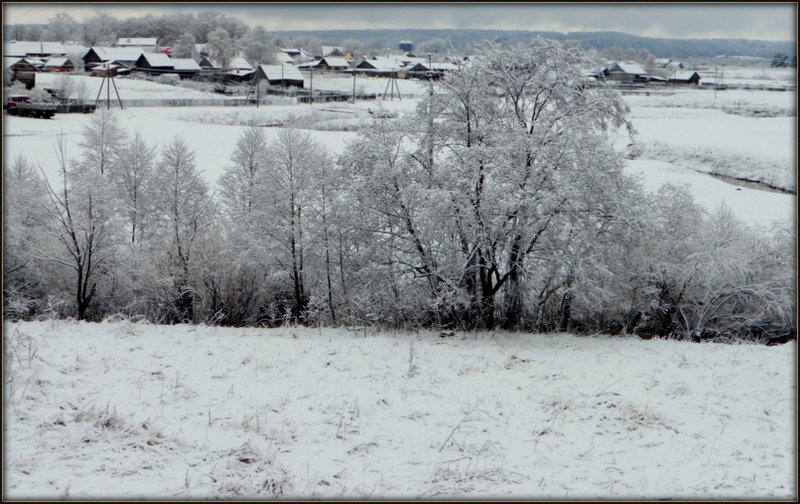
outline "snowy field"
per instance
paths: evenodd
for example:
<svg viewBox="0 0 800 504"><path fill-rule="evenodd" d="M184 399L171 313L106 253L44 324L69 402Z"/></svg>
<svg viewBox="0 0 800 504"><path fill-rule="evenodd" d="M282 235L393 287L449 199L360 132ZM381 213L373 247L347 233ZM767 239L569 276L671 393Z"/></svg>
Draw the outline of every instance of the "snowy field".
<svg viewBox="0 0 800 504"><path fill-rule="evenodd" d="M626 162L628 172L642 176L645 187L655 190L663 183L688 184L698 201L711 211L723 201L741 218L756 225L768 225L776 220L794 219L795 196L732 184L704 174L708 172L760 181L794 191L796 187L796 128L795 93L756 90L734 90L715 93L709 90L679 89L670 94L626 95L625 100L632 106L631 119L637 131L638 159ZM404 99L330 103L270 105L259 107L152 107L130 108L117 112L120 122L130 131L139 130L149 143L162 145L176 135L182 135L196 154L197 166L214 188L244 128L250 125L262 125L268 137L277 133L280 126L292 125L308 132L335 154L344 152L348 140L355 138L358 128L370 124L369 110L381 106L398 113L411 111L419 102L419 92L426 92L426 84L415 81L399 81L403 92L408 93ZM49 177L58 171L54 147L58 135L66 136L69 158L78 157L82 126L89 118L81 114L58 114L51 121L5 116L4 147L6 163L21 153L40 165ZM315 85L344 90L352 78L329 75L315 77ZM130 80L154 88L163 88L160 94L189 91L174 86ZM386 85L386 79L359 77L357 81L378 88ZM615 142L620 151L625 151L630 138L620 133ZM771 111L765 116L754 116L749 111ZM404 84L414 88L406 91Z"/></svg>
<svg viewBox="0 0 800 504"><path fill-rule="evenodd" d="M201 326L159 326L121 321L98 324L46 321L5 324L6 414L6 498L232 498L281 496L287 498L603 498L796 498L796 343L777 346L703 344L597 336L461 333L443 339L436 333L396 333L338 329L230 329Z"/></svg>
<svg viewBox="0 0 800 504"><path fill-rule="evenodd" d="M191 99L224 99L225 95L211 93L179 86L166 85L156 82L124 76L114 77L114 84L122 99ZM66 78L72 80L70 97L80 98L94 104L104 78L85 75L72 75L57 73L36 73L36 87L47 88L59 88ZM112 84L111 93L112 100L116 100L115 90ZM104 84L101 99L106 99L106 88Z"/></svg>

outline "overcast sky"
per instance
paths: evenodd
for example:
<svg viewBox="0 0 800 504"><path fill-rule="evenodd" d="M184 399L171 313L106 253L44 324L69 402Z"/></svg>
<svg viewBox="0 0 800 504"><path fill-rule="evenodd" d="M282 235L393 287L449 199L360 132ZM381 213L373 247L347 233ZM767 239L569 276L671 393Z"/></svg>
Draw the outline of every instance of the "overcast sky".
<svg viewBox="0 0 800 504"><path fill-rule="evenodd" d="M217 4L209 3L187 4L89 4L71 3L26 4L4 3L4 23L44 23L57 12L66 12L80 21L100 11L119 18L182 11L216 10L238 18L253 26L260 24L269 30L369 29L412 28L451 28L569 31L618 31L642 36L676 38L737 38L796 41L796 5L792 3L772 4L755 3L749 4L472 4L443 3L437 4L312 4Z"/></svg>

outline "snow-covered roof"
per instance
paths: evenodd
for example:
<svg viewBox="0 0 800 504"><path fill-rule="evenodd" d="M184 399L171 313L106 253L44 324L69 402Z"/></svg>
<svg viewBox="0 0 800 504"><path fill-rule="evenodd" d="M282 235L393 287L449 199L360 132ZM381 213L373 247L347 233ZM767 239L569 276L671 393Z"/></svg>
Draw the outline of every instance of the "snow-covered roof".
<svg viewBox="0 0 800 504"><path fill-rule="evenodd" d="M290 65L260 65L261 70L268 80L295 80L304 81L304 77L298 68Z"/></svg>
<svg viewBox="0 0 800 504"><path fill-rule="evenodd" d="M157 45L157 38L119 38L117 42L117 46L125 47L126 46L153 46Z"/></svg>
<svg viewBox="0 0 800 504"><path fill-rule="evenodd" d="M252 71L256 70L243 58L241 57L235 57L228 64L227 68L233 70L245 70ZM209 62L217 68L221 68L223 66L215 61L209 59Z"/></svg>
<svg viewBox="0 0 800 504"><path fill-rule="evenodd" d="M676 72L674 76L671 77L671 79L682 80L688 80L692 78L696 73L695 71L679 71L681 72ZM699 78L699 73L698 76Z"/></svg>
<svg viewBox="0 0 800 504"><path fill-rule="evenodd" d="M44 67L57 67L70 66L74 66L74 64L69 58L65 57L57 57L53 58L49 58L45 63Z"/></svg>
<svg viewBox="0 0 800 504"><path fill-rule="evenodd" d="M654 60L655 64L656 64L664 66L668 64L672 61L670 58L657 58Z"/></svg>
<svg viewBox="0 0 800 504"><path fill-rule="evenodd" d="M94 50L97 55L104 61L136 61L144 52L140 49L136 48L116 47L92 47L91 50Z"/></svg>
<svg viewBox="0 0 800 504"><path fill-rule="evenodd" d="M3 50L4 56L12 56L23 57L29 54L37 54L64 55L75 50L60 43L54 42L42 42L18 41L10 43L4 43Z"/></svg>
<svg viewBox="0 0 800 504"><path fill-rule="evenodd" d="M326 64L331 67L349 67L349 62L342 57L328 56L322 58L318 63L325 61Z"/></svg>
<svg viewBox="0 0 800 504"><path fill-rule="evenodd" d="M200 71L201 69L200 65L197 62L190 58L169 58L175 70L188 71Z"/></svg>
<svg viewBox="0 0 800 504"><path fill-rule="evenodd" d="M158 68L173 68L174 65L173 62L168 55L161 53L143 53L140 57L145 59L145 60L151 67Z"/></svg>
<svg viewBox="0 0 800 504"><path fill-rule="evenodd" d="M395 58L388 58L385 57L381 58L364 60L357 65L357 68L365 69L373 69L379 71L400 71L402 70L401 66L402 62Z"/></svg>
<svg viewBox="0 0 800 504"><path fill-rule="evenodd" d="M256 71L253 69L249 70L243 69L234 69L224 73L227 75L244 76L246 76L254 73Z"/></svg>
<svg viewBox="0 0 800 504"><path fill-rule="evenodd" d="M638 64L634 62L626 61L618 62L613 65L609 66L609 71L619 70L626 74L639 75L646 75L647 72Z"/></svg>

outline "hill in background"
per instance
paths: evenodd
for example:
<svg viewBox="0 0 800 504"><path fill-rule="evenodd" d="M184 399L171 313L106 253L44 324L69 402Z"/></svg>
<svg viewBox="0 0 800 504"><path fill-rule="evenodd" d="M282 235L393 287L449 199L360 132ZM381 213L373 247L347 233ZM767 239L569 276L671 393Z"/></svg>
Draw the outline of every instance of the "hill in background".
<svg viewBox="0 0 800 504"><path fill-rule="evenodd" d="M327 42L338 44L347 39L359 40L365 45L380 41L386 48L396 48L400 40L411 40L416 45L432 39L443 39L455 48L467 47L489 40L505 45L528 42L537 36L561 41L572 40L579 41L585 49L593 48L599 50L615 46L625 49L645 49L657 57L686 58L707 58L717 56L744 56L766 58L771 58L777 53L795 54L795 43L791 41L770 41L739 39L675 39L643 37L619 32L580 32L564 33L544 31L522 31L455 29L396 29L392 30L325 30L303 31L276 31L271 33L276 36L287 38L313 35Z"/></svg>

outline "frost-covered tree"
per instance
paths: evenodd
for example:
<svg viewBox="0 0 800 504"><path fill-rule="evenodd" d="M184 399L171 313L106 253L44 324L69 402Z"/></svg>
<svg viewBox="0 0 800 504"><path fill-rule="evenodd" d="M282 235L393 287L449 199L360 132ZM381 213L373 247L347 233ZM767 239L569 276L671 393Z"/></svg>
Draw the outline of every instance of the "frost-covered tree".
<svg viewBox="0 0 800 504"><path fill-rule="evenodd" d="M159 264L161 272L165 275L161 287L166 304L163 308L168 322L175 323L195 321L196 278L192 271L196 242L212 221L213 206L208 194L208 186L197 171L193 153L182 138L176 137L162 149L160 161L155 179L154 201L155 213L159 219L158 247L160 251Z"/></svg>
<svg viewBox="0 0 800 504"><path fill-rule="evenodd" d="M105 14L97 14L87 19L83 22L84 30L83 42L88 46L105 45L110 45L117 42L117 32L118 20L112 16Z"/></svg>
<svg viewBox="0 0 800 504"><path fill-rule="evenodd" d="M267 149L267 142L262 129L254 126L245 130L238 139L235 151L231 155L231 163L226 169L219 181L221 202L227 213L233 222L246 222L256 209L258 187L265 168Z"/></svg>
<svg viewBox="0 0 800 504"><path fill-rule="evenodd" d="M114 220L112 190L108 179L80 164L71 169L68 162L65 141L61 138L58 146L59 184L54 187L47 183L45 189L50 202L45 208L49 223L49 236L55 238L57 245L53 247L43 241L35 247L36 253L40 259L65 268L70 274L76 317L80 320L87 318L89 307L102 286L101 282L107 275L107 266L114 253Z"/></svg>
<svg viewBox="0 0 800 504"><path fill-rule="evenodd" d="M196 40L194 35L190 33L185 33L176 40L173 49L172 56L176 58L196 58Z"/></svg>
<svg viewBox="0 0 800 504"><path fill-rule="evenodd" d="M34 313L39 300L46 295L43 288L45 278L41 276L41 270L32 251L32 239L43 234L46 221L43 210L47 201L45 184L37 168L22 155L16 157L3 173L4 189L4 208L3 269L4 316L8 318L23 317Z"/></svg>
<svg viewBox="0 0 800 504"><path fill-rule="evenodd" d="M124 143L114 170L111 174L119 204L119 211L124 221L129 228L129 236L132 243L140 242L145 239L151 231L149 225L152 218L153 206L153 194L155 190L155 180L156 148L149 146L142 137L140 132L136 131L132 137Z"/></svg>
<svg viewBox="0 0 800 504"><path fill-rule="evenodd" d="M307 262L309 236L308 231L313 215L311 210L317 195L315 184L322 163L326 162L324 148L307 134L289 128L281 131L268 145L267 165L261 178L260 229L269 244L268 249L284 273L291 290L291 301L290 314L293 319L298 320L303 316L309 301Z"/></svg>
<svg viewBox="0 0 800 504"><path fill-rule="evenodd" d="M208 37L208 41L205 46L205 49L208 53L211 59L224 69L229 67L230 63L236 55L237 51L236 46L234 41L226 30L222 28L218 28L209 33Z"/></svg>
<svg viewBox="0 0 800 504"><path fill-rule="evenodd" d="M114 112L99 109L82 128L83 139L80 145L83 149L83 164L103 175L107 170L112 170L119 158L126 134Z"/></svg>
<svg viewBox="0 0 800 504"><path fill-rule="evenodd" d="M48 39L62 43L68 40L76 40L82 35L80 26L70 15L62 12L49 19L49 30Z"/></svg>
<svg viewBox="0 0 800 504"><path fill-rule="evenodd" d="M242 55L251 65L266 64L274 63L276 49L271 41L267 32L261 25L255 27L248 32L240 39L239 44L242 49Z"/></svg>

